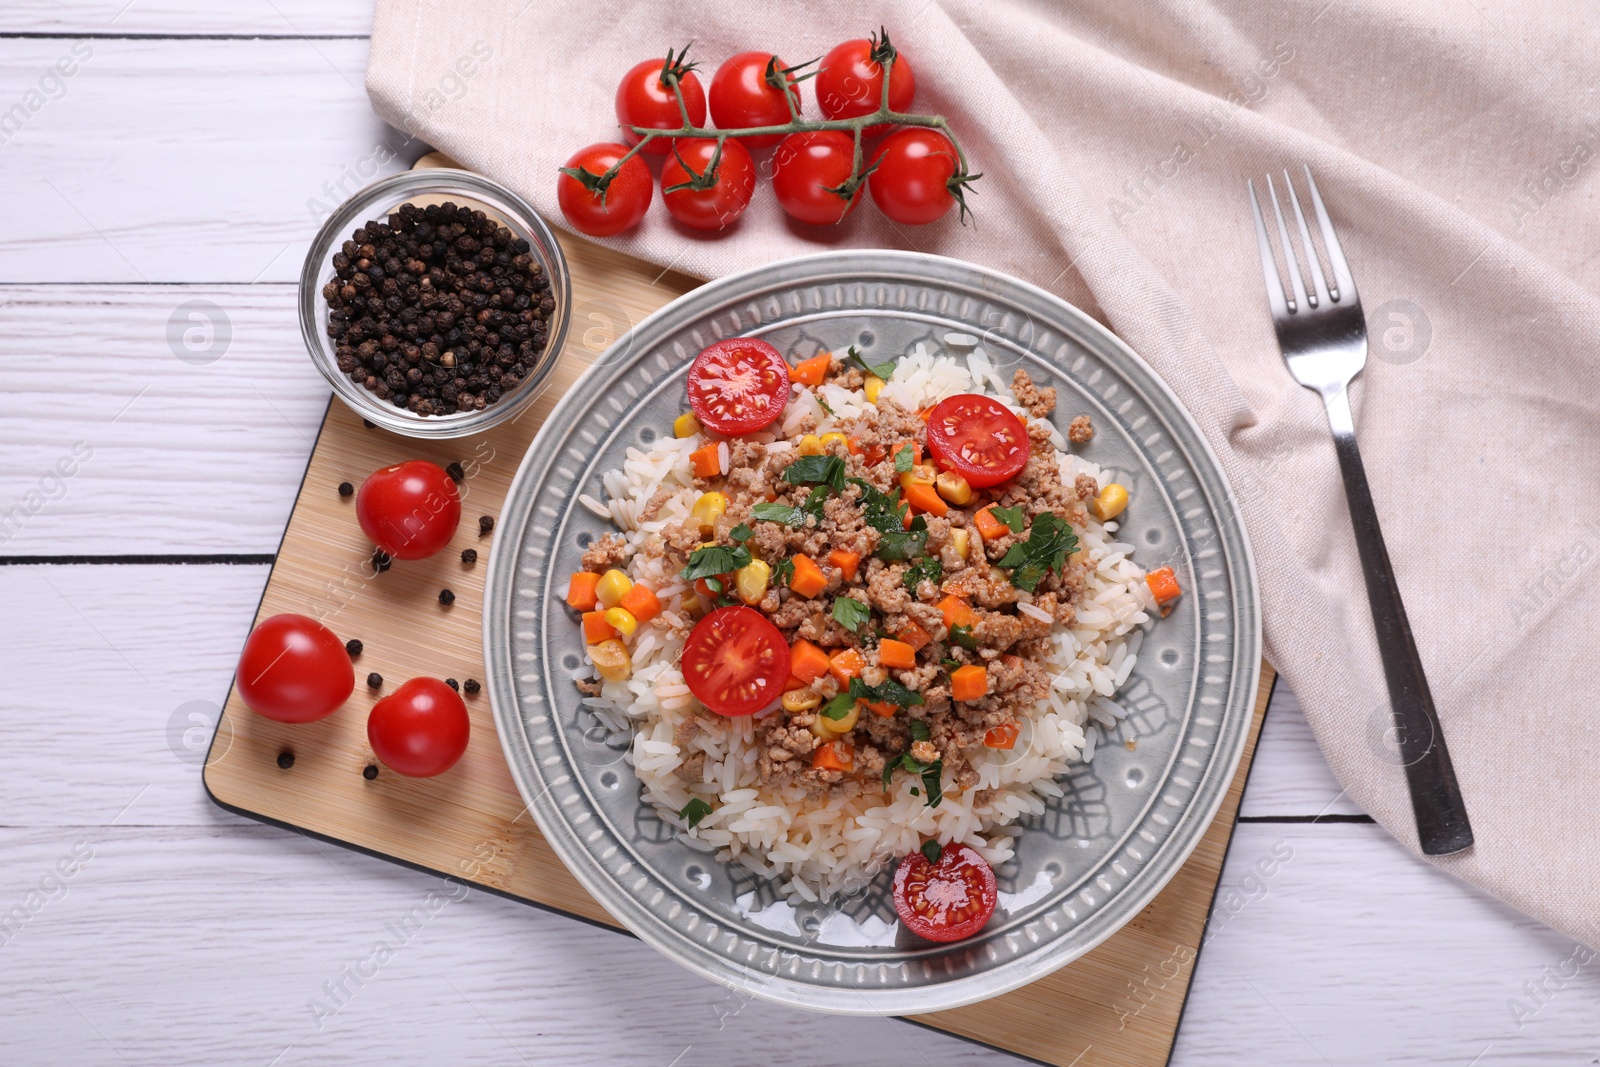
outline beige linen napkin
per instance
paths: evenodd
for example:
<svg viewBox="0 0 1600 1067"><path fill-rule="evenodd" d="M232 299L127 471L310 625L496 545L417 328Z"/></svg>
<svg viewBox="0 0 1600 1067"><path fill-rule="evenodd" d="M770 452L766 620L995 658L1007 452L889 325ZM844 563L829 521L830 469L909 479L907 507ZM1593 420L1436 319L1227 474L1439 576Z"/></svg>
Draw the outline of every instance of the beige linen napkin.
<svg viewBox="0 0 1600 1067"><path fill-rule="evenodd" d="M709 241L685 235L657 204L640 230L607 244L707 278L836 245L917 249L971 260L1041 284L1101 318L1158 370L1197 418L1227 470L1244 512L1261 576L1268 657L1300 698L1326 756L1349 796L1415 852L1416 836L1402 769L1386 742L1386 692L1335 457L1319 400L1287 377L1269 325L1244 186L1246 177L1309 161L1335 219L1368 313L1372 357L1355 391L1359 435L1388 542L1477 834L1475 849L1433 863L1579 940L1600 948L1600 749L1595 728L1600 538L1600 427L1596 354L1600 349L1600 10L1582 0L1381 0L1272 5L1236 0L1203 2L903 0L828 5L612 4L602 17L550 0L378 0L367 87L382 118L521 192L556 224L555 168L580 146L617 137L611 97L623 70L691 39L708 69L740 49L769 48L795 63L884 24L918 73L917 109L949 115L978 171L975 224L898 228L868 206L835 230L790 226L765 187L735 232Z"/></svg>

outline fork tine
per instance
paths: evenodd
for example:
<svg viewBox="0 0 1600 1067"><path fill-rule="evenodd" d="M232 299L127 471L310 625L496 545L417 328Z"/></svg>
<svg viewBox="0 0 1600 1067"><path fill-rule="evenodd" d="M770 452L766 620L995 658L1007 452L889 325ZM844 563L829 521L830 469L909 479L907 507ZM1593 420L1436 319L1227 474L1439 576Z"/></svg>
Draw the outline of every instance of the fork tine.
<svg viewBox="0 0 1600 1067"><path fill-rule="evenodd" d="M1306 303L1306 294L1298 263L1280 207L1272 177L1270 172L1267 176L1269 194L1271 199L1283 250L1286 258L1294 299L1288 305L1288 309L1291 313L1297 311L1299 306Z"/></svg>
<svg viewBox="0 0 1600 1067"><path fill-rule="evenodd" d="M1287 314L1286 298L1264 222L1253 181L1247 179L1247 187L1250 198L1264 279L1267 291L1270 312L1275 320Z"/></svg>
<svg viewBox="0 0 1600 1067"><path fill-rule="evenodd" d="M1358 293L1335 230L1331 222L1308 164L1303 165L1313 205L1328 254L1334 277L1334 284L1330 292L1331 299L1337 303L1346 293L1352 299L1358 299Z"/></svg>
<svg viewBox="0 0 1600 1067"><path fill-rule="evenodd" d="M1330 295L1315 246L1312 241L1307 224L1287 169L1284 169L1283 175L1294 215L1296 219L1305 255L1308 261L1313 284L1313 291L1308 294L1308 301L1313 308L1318 307L1319 299L1325 301L1329 299Z"/></svg>

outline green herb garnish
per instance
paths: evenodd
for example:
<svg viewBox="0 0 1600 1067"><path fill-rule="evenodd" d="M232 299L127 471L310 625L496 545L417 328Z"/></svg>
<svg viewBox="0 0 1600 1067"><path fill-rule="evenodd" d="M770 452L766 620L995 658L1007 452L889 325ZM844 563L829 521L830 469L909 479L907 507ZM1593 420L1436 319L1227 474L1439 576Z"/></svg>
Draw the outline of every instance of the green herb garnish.
<svg viewBox="0 0 1600 1067"><path fill-rule="evenodd" d="M894 468L897 473L909 473L913 468L914 463L912 449L910 445L904 445L894 455Z"/></svg>
<svg viewBox="0 0 1600 1067"><path fill-rule="evenodd" d="M923 554L926 548L927 530L927 522L924 516L918 515L913 520L910 528L881 533L878 547L875 554L884 561L902 561L911 559Z"/></svg>
<svg viewBox="0 0 1600 1067"><path fill-rule="evenodd" d="M942 801L942 759L937 759L928 764L915 759L908 750L887 762L883 774L883 785L886 791L891 786L893 773L902 769L921 777L927 805L935 809ZM931 734L925 721L913 719L910 724L913 742L929 740Z"/></svg>
<svg viewBox="0 0 1600 1067"><path fill-rule="evenodd" d="M924 704L922 696L890 678L877 685L869 685L859 678L852 678L846 690L833 698L821 711L827 717L834 720L843 719L858 701L893 704L899 707L908 707ZM915 738L915 721L912 732Z"/></svg>
<svg viewBox="0 0 1600 1067"><path fill-rule="evenodd" d="M712 814L713 808L701 798L693 797L681 810L679 814L691 829L697 826L707 815Z"/></svg>
<svg viewBox="0 0 1600 1067"><path fill-rule="evenodd" d="M736 542L742 543L750 539L754 532L750 528L746 523L741 523L730 531L729 537Z"/></svg>
<svg viewBox="0 0 1600 1067"><path fill-rule="evenodd" d="M751 515L754 520L775 522L792 527L804 527L809 514L803 507L772 503L758 503L751 508Z"/></svg>
<svg viewBox="0 0 1600 1067"><path fill-rule="evenodd" d="M786 585L794 575L795 567L792 558L784 558L774 567L773 574L775 583L779 585Z"/></svg>
<svg viewBox="0 0 1600 1067"><path fill-rule="evenodd" d="M842 491L845 485L846 462L838 456L823 455L819 456L802 456L786 467L781 476L784 480L796 485L825 485L836 491Z"/></svg>
<svg viewBox="0 0 1600 1067"><path fill-rule="evenodd" d="M943 572L942 562L938 557L926 556L920 560L907 570L904 576L904 584L914 598L917 594L918 585L923 581L930 581L936 584L942 580Z"/></svg>
<svg viewBox="0 0 1600 1067"><path fill-rule="evenodd" d="M841 596L834 599L832 610L832 618L850 632L855 633L861 625L870 619L870 608L858 600Z"/></svg>
<svg viewBox="0 0 1600 1067"><path fill-rule="evenodd" d="M911 721L910 728L913 741L931 740L931 732L925 720L915 719Z"/></svg>
<svg viewBox="0 0 1600 1067"><path fill-rule="evenodd" d="M904 531L904 517L910 507L899 500L899 490L895 489L886 494L878 490L868 482L859 478L850 478L850 482L861 488L862 492L861 504L864 522L881 533Z"/></svg>
<svg viewBox="0 0 1600 1067"><path fill-rule="evenodd" d="M688 581L729 573L749 565L753 558L749 550L742 545L735 547L713 545L698 548L691 554L688 564L680 573L680 577Z"/></svg>
<svg viewBox="0 0 1600 1067"><path fill-rule="evenodd" d="M892 360L886 362L870 363L863 357L859 353L855 347L851 346L848 351L847 361L853 361L865 371L887 381L892 377L896 363Z"/></svg>
<svg viewBox="0 0 1600 1067"><path fill-rule="evenodd" d="M814 396L816 400L829 417L836 417L831 407L819 392L814 392Z"/></svg>
<svg viewBox="0 0 1600 1067"><path fill-rule="evenodd" d="M1025 511L1021 506L1017 505L1009 508L991 507L990 512L997 520L1003 523L1014 533L1021 533L1027 527L1027 517Z"/></svg>
<svg viewBox="0 0 1600 1067"><path fill-rule="evenodd" d="M1049 512L1044 512L1034 517L1027 540L1013 544L999 562L1000 566L1012 568L1011 581L1014 586L1032 592L1049 571L1063 567L1068 556L1077 549L1078 540L1070 525Z"/></svg>
<svg viewBox="0 0 1600 1067"><path fill-rule="evenodd" d="M977 643L972 626L959 624L949 628L949 641L969 650L976 651Z"/></svg>
<svg viewBox="0 0 1600 1067"><path fill-rule="evenodd" d="M920 852L929 863L937 865L942 857L942 847L938 841L931 839L922 844Z"/></svg>

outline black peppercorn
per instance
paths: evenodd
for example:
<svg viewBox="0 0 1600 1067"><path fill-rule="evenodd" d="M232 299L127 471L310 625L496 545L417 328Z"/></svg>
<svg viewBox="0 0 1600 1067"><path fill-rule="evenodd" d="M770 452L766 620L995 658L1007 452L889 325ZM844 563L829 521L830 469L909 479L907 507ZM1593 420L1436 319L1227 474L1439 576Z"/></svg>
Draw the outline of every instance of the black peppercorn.
<svg viewBox="0 0 1600 1067"><path fill-rule="evenodd" d="M460 462L453 462L446 466L445 470L447 474L452 480L458 484L464 482L465 476L464 470Z"/></svg>
<svg viewBox="0 0 1600 1067"><path fill-rule="evenodd" d="M365 428L370 429L375 428L376 424L364 418L363 417L362 421Z"/></svg>
<svg viewBox="0 0 1600 1067"><path fill-rule="evenodd" d="M476 550L472 549L465 549L461 554L461 562L468 565L476 564L478 557Z"/></svg>
<svg viewBox="0 0 1600 1067"><path fill-rule="evenodd" d="M495 519L491 516L485 515L480 517L479 522L479 527L480 537L488 534L494 529L495 523Z"/></svg>
<svg viewBox="0 0 1600 1067"><path fill-rule="evenodd" d="M367 678L367 685L373 689L377 689L381 687L383 683L382 676L376 672L371 672Z"/></svg>
<svg viewBox="0 0 1600 1067"><path fill-rule="evenodd" d="M370 781L375 780L379 772L377 766L368 764L364 769L362 773L365 780Z"/></svg>
<svg viewBox="0 0 1600 1067"><path fill-rule="evenodd" d="M475 696L481 691L481 685L476 679L468 678L463 684L463 690L469 696Z"/></svg>
<svg viewBox="0 0 1600 1067"><path fill-rule="evenodd" d="M354 487L349 481L339 483L338 492L341 497L347 498L353 495L354 491Z"/></svg>
<svg viewBox="0 0 1600 1067"><path fill-rule="evenodd" d="M376 550L372 558L372 563L376 572L384 572L390 569L392 562L391 558L381 550Z"/></svg>
<svg viewBox="0 0 1600 1067"><path fill-rule="evenodd" d="M277 758L277 766L281 769L286 770L291 769L295 762L295 757L293 753L289 751L282 751Z"/></svg>
<svg viewBox="0 0 1600 1067"><path fill-rule="evenodd" d="M360 656L364 649L363 643L358 639L352 639L346 642L345 648L348 654L353 658Z"/></svg>
<svg viewBox="0 0 1600 1067"><path fill-rule="evenodd" d="M460 686L457 680L453 678L445 678L445 684L446 684L458 692L460 691Z"/></svg>
<svg viewBox="0 0 1600 1067"><path fill-rule="evenodd" d="M440 591L438 599L441 605L448 606L454 603L455 599L455 594L447 588Z"/></svg>

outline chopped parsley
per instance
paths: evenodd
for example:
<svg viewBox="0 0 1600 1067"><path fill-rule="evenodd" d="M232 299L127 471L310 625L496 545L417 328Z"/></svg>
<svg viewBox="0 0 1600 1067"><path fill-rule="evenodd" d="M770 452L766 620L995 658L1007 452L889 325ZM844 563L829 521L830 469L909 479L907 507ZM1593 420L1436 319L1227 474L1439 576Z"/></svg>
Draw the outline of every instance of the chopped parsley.
<svg viewBox="0 0 1600 1067"><path fill-rule="evenodd" d="M830 490L827 485L818 485L813 488L804 504L796 506L773 503L762 503L754 505L752 509L752 517L757 520L777 522L792 527L806 527L808 517L816 519L819 524L823 517L824 506Z"/></svg>
<svg viewBox="0 0 1600 1067"><path fill-rule="evenodd" d="M949 641L969 650L977 650L977 642L971 625L957 625L949 627Z"/></svg>
<svg viewBox="0 0 1600 1067"><path fill-rule="evenodd" d="M825 485L836 491L843 491L845 484L846 463L841 457L826 455L814 456L802 456L785 468L781 475L784 480L795 485Z"/></svg>
<svg viewBox="0 0 1600 1067"><path fill-rule="evenodd" d="M832 618L850 632L855 633L861 625L870 619L870 607L856 599L840 596L833 601Z"/></svg>
<svg viewBox="0 0 1600 1067"><path fill-rule="evenodd" d="M707 802L697 796L689 800L679 813L680 817L685 821L690 828L695 828L708 815L712 813L713 809Z"/></svg>
<svg viewBox="0 0 1600 1067"><path fill-rule="evenodd" d="M741 545L734 547L712 545L698 548L691 554L687 565L680 573L680 577L688 581L730 573L750 564L753 558L748 548Z"/></svg>
<svg viewBox="0 0 1600 1067"><path fill-rule="evenodd" d="M942 801L942 759L937 759L928 764L915 759L908 750L886 763L883 774L883 785L886 791L891 786L893 773L902 769L921 777L928 807L936 809ZM913 742L930 740L930 731L925 721L913 719L910 724Z"/></svg>
<svg viewBox="0 0 1600 1067"><path fill-rule="evenodd" d="M754 532L750 528L746 523L741 523L730 531L730 538L736 542L742 543L750 539Z"/></svg>
<svg viewBox="0 0 1600 1067"><path fill-rule="evenodd" d="M1011 581L1014 586L1032 593L1049 571L1063 567L1068 556L1077 549L1078 540L1070 525L1050 512L1043 512L1033 518L1028 538L1012 545L999 562L1000 566L1012 568Z"/></svg>
<svg viewBox="0 0 1600 1067"><path fill-rule="evenodd" d="M897 473L907 473L912 471L914 464L913 451L910 445L904 445L894 455L894 468Z"/></svg>
<svg viewBox="0 0 1600 1067"><path fill-rule="evenodd" d="M937 840L931 839L924 842L920 848L920 852L929 863L937 866L942 856L942 847Z"/></svg>
<svg viewBox="0 0 1600 1067"><path fill-rule="evenodd" d="M895 365L893 360L885 362L869 362L861 356L855 347L851 346L848 351L847 362L854 362L865 371L886 381L890 379L894 373Z"/></svg>
<svg viewBox="0 0 1600 1067"><path fill-rule="evenodd" d="M914 598L917 594L917 588L922 581L930 581L936 584L942 580L943 574L943 567L940 559L932 556L926 556L920 560L906 571L904 578L904 584Z"/></svg>
<svg viewBox="0 0 1600 1067"><path fill-rule="evenodd" d="M830 700L822 709L822 714L832 720L843 719L858 701L893 704L899 707L907 707L923 704L923 697L892 679L888 679L877 685L869 685L859 678L852 678L847 689Z"/></svg>
<svg viewBox="0 0 1600 1067"><path fill-rule="evenodd" d="M864 521L871 527L885 534L904 530L904 517L910 506L902 503L899 498L899 490L895 489L886 494L878 490L868 482L859 478L850 478L850 482L861 488L862 492L861 504Z"/></svg>
<svg viewBox="0 0 1600 1067"><path fill-rule="evenodd" d="M1007 508L995 506L990 508L991 515L999 521L1003 523L1014 533L1021 533L1027 527L1027 517L1023 508L1019 505Z"/></svg>
<svg viewBox="0 0 1600 1067"><path fill-rule="evenodd" d="M927 523L924 516L918 515L913 520L910 528L881 533L876 555L881 559L888 561L905 561L921 555L925 552L927 533Z"/></svg>
<svg viewBox="0 0 1600 1067"><path fill-rule="evenodd" d="M792 559L786 557L773 568L773 580L779 585L786 585L794 575L795 565Z"/></svg>
<svg viewBox="0 0 1600 1067"><path fill-rule="evenodd" d="M836 417L830 406L818 390L813 394L817 402L829 417Z"/></svg>

